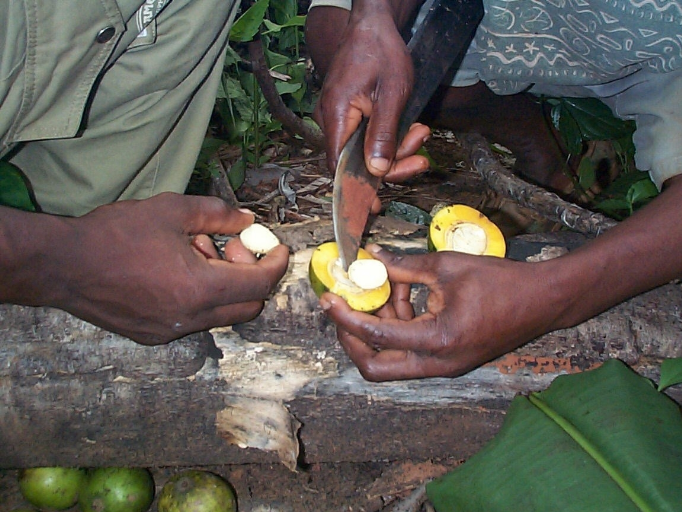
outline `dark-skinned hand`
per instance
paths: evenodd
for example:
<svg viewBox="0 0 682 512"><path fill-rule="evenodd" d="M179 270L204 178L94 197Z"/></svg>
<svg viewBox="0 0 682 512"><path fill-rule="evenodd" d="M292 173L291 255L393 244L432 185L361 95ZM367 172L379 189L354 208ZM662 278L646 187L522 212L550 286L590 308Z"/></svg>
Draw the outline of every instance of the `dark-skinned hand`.
<svg viewBox="0 0 682 512"><path fill-rule="evenodd" d="M457 376L515 348L529 339L544 332L560 310L537 287L542 264L522 263L500 258L473 256L448 251L421 255L398 255L370 244L367 249L386 264L392 285L390 301L375 315L354 311L338 296L327 292L321 298L321 306L336 324L339 341L364 378L371 381L399 380L441 376ZM427 311L416 317L410 299L410 289L413 282L428 286ZM519 304L527 304L522 312Z"/></svg>
<svg viewBox="0 0 682 512"><path fill-rule="evenodd" d="M52 224L50 254L36 274L42 276L42 284L20 302L56 306L103 328L123 335L143 344L161 344L194 332L251 320L260 313L265 300L285 273L288 262L288 247L281 245L258 261L235 237L226 245L224 259L219 257L207 234L236 234L254 222L254 214L230 208L219 198L188 196L166 193L143 201L123 201L101 207L80 218L63 218L44 216L44 221Z"/></svg>
<svg viewBox="0 0 682 512"><path fill-rule="evenodd" d="M389 9L379 6L380 2L361 2L355 4L338 49L326 76L321 96L316 106L315 118L325 133L329 169L335 169L342 148L364 117L369 118L365 144L365 160L369 171L389 181L401 181L428 169L428 160L423 156L414 154L428 137L430 133L429 127L419 124L414 124L399 146L397 132L399 119L412 88L413 71L411 58Z"/></svg>

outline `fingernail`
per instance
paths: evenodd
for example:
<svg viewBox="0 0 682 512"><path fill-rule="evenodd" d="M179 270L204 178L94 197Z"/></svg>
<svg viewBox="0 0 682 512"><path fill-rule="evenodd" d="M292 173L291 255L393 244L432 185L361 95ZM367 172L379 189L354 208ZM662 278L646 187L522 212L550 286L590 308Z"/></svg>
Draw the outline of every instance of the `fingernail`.
<svg viewBox="0 0 682 512"><path fill-rule="evenodd" d="M390 167L390 163L388 159L379 157L373 157L370 161L371 166L376 169L380 171L384 172L388 171Z"/></svg>
<svg viewBox="0 0 682 512"><path fill-rule="evenodd" d="M430 135L423 137L423 143L424 143L428 142L431 137L431 135Z"/></svg>
<svg viewBox="0 0 682 512"><path fill-rule="evenodd" d="M239 208L239 211L243 213L249 214L253 216L255 216L255 213L252 211L248 209L244 208Z"/></svg>
<svg viewBox="0 0 682 512"><path fill-rule="evenodd" d="M325 312L331 309L332 304L327 300L325 299L320 299L319 303L323 311Z"/></svg>
<svg viewBox="0 0 682 512"><path fill-rule="evenodd" d="M373 254L377 254L382 251L382 249L379 245L370 243L372 244L370 244L366 245L365 249L369 252Z"/></svg>

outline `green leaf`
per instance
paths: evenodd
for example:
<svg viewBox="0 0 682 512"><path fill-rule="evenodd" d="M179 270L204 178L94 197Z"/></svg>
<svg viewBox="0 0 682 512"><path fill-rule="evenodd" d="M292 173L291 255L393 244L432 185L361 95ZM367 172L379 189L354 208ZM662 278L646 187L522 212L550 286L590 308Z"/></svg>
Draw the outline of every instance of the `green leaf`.
<svg viewBox="0 0 682 512"><path fill-rule="evenodd" d="M291 94L297 91L302 87L301 83L293 82L288 82L277 80L275 84L277 90L280 95L287 94Z"/></svg>
<svg viewBox="0 0 682 512"><path fill-rule="evenodd" d="M246 174L246 165L244 159L239 159L233 164L227 172L228 180L233 190L237 190L244 183Z"/></svg>
<svg viewBox="0 0 682 512"><path fill-rule="evenodd" d="M604 194L608 196L625 196L634 184L640 181L645 180L651 181L648 173L641 171L635 171L633 172L628 172L620 174L613 183L610 184L605 191Z"/></svg>
<svg viewBox="0 0 682 512"><path fill-rule="evenodd" d="M573 118L580 128L582 135L585 140L607 140L616 139L630 135L634 130L634 124L615 117L609 107L601 101L595 98L561 98L560 101L563 110Z"/></svg>
<svg viewBox="0 0 682 512"><path fill-rule="evenodd" d="M413 223L423 225L428 225L431 221L431 215L427 212L419 208L403 202L395 201L391 201L386 210L385 215L388 217L398 218Z"/></svg>
<svg viewBox="0 0 682 512"><path fill-rule="evenodd" d="M27 211L35 212L36 208L30 192L23 174L17 167L10 163L5 161L0 161L0 205L7 206Z"/></svg>
<svg viewBox="0 0 682 512"><path fill-rule="evenodd" d="M587 190L595 183L596 179L596 169L594 163L588 158L582 158L579 165L577 170L579 179L579 185L583 190Z"/></svg>
<svg viewBox="0 0 682 512"><path fill-rule="evenodd" d="M253 40L265 18L265 14L269 5L269 0L258 0L237 19L230 30L230 40L234 42L247 42Z"/></svg>
<svg viewBox="0 0 682 512"><path fill-rule="evenodd" d="M583 136L578 124L571 114L567 112L565 106L561 103L554 107L556 113L553 113L553 117L558 118L558 128L562 136L570 154L579 155L582 153L583 145Z"/></svg>
<svg viewBox="0 0 682 512"><path fill-rule="evenodd" d="M682 383L682 358L675 358L673 359L666 359L662 362L661 369L661 378L659 383L658 390L662 391L668 387Z"/></svg>
<svg viewBox="0 0 682 512"><path fill-rule="evenodd" d="M267 19L263 20L266 29L262 34L269 34L278 33L287 28L292 27L305 27L305 16L294 16L283 24L277 24Z"/></svg>
<svg viewBox="0 0 682 512"><path fill-rule="evenodd" d="M654 197L658 196L658 190L655 184L650 180L640 180L633 184L628 191L628 197L633 206L639 204L646 202Z"/></svg>
<svg viewBox="0 0 682 512"><path fill-rule="evenodd" d="M514 398L499 434L477 454L452 472L426 486L429 497L438 512L499 512L557 511L566 512L642 511L671 512L679 510L682 497L682 416L678 405L667 396L657 391L649 380L640 376L618 360L609 360L598 369L577 374L559 376L545 392Z"/></svg>
<svg viewBox="0 0 682 512"><path fill-rule="evenodd" d="M631 206L629 201L623 198L611 198L598 202L594 208L603 213L612 217L617 220L630 213L631 213Z"/></svg>

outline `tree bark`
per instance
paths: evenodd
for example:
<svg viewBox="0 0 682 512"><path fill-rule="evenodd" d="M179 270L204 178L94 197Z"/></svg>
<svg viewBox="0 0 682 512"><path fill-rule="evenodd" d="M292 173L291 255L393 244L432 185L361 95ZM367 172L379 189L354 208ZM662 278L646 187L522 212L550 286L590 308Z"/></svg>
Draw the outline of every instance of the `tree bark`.
<svg viewBox="0 0 682 512"><path fill-rule="evenodd" d="M45 465L103 466L108 465L169 466L281 461L293 470L302 463L470 457L494 436L514 395L545 389L558 374L591 369L610 357L618 357L655 381L661 358L682 356L679 335L682 325L678 312L682 291L679 284L670 284L626 302L577 327L551 333L458 379L435 379L377 384L364 381L336 342L335 329L322 312L308 282L308 262L314 246L331 238L331 224L322 221L280 228L277 233L294 248L289 271L259 317L252 322L191 336L161 347L144 347L56 310L3 305L0 309L0 468L12 468ZM427 250L423 229L384 218L371 226L369 237L396 250L418 252ZM530 245L536 253L540 247L563 243L560 239L536 240L510 240L510 247ZM417 307L423 307L426 291L420 288L413 293Z"/></svg>

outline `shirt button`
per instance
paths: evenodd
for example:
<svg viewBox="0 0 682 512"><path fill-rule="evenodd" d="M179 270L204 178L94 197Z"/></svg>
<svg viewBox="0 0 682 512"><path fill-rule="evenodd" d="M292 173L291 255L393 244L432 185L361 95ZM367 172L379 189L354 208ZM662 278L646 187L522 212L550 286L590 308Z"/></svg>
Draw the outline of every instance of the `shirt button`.
<svg viewBox="0 0 682 512"><path fill-rule="evenodd" d="M110 41L115 34L116 30L114 26L108 26L98 31L95 40L98 43L102 44Z"/></svg>

